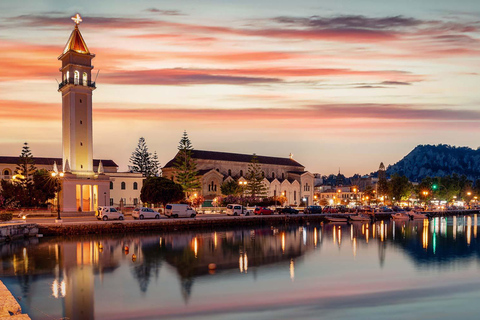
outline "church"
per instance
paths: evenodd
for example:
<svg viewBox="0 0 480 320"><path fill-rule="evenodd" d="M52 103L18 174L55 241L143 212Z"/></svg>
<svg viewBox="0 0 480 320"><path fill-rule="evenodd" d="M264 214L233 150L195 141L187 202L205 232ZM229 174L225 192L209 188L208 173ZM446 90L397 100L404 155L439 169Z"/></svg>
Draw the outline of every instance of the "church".
<svg viewBox="0 0 480 320"><path fill-rule="evenodd" d="M63 158L34 158L35 166L39 169L57 172L60 180L61 190L59 198L61 212L91 212L96 210L98 206L119 204L135 206L140 202L140 191L144 180L140 173L118 172L118 166L113 160L105 159L93 159L92 110L92 95L97 86L92 79L92 61L96 55L90 52L78 26L82 19L78 14L71 19L75 22L75 26L62 53L58 58L61 62L60 70L62 81L58 87L62 100L62 142ZM18 157L0 156L0 179L13 179Z"/></svg>

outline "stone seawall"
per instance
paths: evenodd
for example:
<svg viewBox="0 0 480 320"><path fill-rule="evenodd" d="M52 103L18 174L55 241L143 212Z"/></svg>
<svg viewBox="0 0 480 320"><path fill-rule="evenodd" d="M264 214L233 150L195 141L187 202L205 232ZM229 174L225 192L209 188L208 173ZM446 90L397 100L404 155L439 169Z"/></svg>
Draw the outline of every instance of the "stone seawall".
<svg viewBox="0 0 480 320"><path fill-rule="evenodd" d="M264 216L242 217L232 217L205 219L173 219L124 221L110 221L67 223L57 224L52 223L46 224L39 224L39 233L45 236L68 235L82 235L91 234L114 233L146 232L153 231L170 231L193 230L214 230L227 227L245 227L268 226L276 226L292 224L299 224L311 222L321 222L325 221L325 216L317 215L285 216Z"/></svg>
<svg viewBox="0 0 480 320"><path fill-rule="evenodd" d="M22 221L18 222L12 221L8 223L0 223L0 243L7 241L28 237L35 237L38 233L38 228L37 224L31 223L25 223Z"/></svg>

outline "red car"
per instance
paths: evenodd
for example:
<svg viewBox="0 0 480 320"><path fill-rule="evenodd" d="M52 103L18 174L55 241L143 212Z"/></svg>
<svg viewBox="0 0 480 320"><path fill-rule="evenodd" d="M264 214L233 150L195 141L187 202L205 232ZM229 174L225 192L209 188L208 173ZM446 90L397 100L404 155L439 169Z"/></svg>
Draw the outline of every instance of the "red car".
<svg viewBox="0 0 480 320"><path fill-rule="evenodd" d="M257 215L272 215L274 214L273 210L263 207L256 207L254 210L254 214Z"/></svg>

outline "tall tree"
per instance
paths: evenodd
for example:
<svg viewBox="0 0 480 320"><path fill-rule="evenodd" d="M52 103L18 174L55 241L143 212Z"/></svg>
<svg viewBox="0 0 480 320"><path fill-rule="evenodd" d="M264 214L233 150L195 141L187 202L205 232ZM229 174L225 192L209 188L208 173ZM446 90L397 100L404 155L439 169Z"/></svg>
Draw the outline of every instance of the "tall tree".
<svg viewBox="0 0 480 320"><path fill-rule="evenodd" d="M248 171L246 176L247 182L246 193L252 197L265 196L267 191L265 186L263 183L264 173L256 155L254 154L252 158L251 162L248 167Z"/></svg>
<svg viewBox="0 0 480 320"><path fill-rule="evenodd" d="M148 150L148 148L145 139L141 137L135 150L132 154L130 158L130 163L132 164L131 168L133 172L137 172L142 173L142 175L146 177L157 176L159 172L159 168L160 166L156 152L153 156Z"/></svg>
<svg viewBox="0 0 480 320"><path fill-rule="evenodd" d="M182 186L187 198L191 195L190 194L201 187L200 182L198 176L198 172L196 168L197 164L194 158L192 158L193 147L186 131L184 131L183 135L180 141L178 148L178 152L176 156L174 161L175 175L175 181Z"/></svg>

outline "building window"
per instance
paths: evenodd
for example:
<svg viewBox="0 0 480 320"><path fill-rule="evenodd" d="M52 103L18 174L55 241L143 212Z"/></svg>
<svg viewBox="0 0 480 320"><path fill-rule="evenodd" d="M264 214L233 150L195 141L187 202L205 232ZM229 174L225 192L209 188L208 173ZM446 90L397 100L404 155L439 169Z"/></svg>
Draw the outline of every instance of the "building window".
<svg viewBox="0 0 480 320"><path fill-rule="evenodd" d="M282 171L282 179L284 179L284 173Z"/></svg>
<svg viewBox="0 0 480 320"><path fill-rule="evenodd" d="M135 182L133 184L133 190L138 190L138 184L139 183Z"/></svg>
<svg viewBox="0 0 480 320"><path fill-rule="evenodd" d="M214 181L212 181L210 185L209 183L209 191L217 191L217 187L214 183Z"/></svg>
<svg viewBox="0 0 480 320"><path fill-rule="evenodd" d="M114 199L112 198L110 198L110 206L113 206L114 202Z"/></svg>
<svg viewBox="0 0 480 320"><path fill-rule="evenodd" d="M272 179L275 179L275 174L276 173L272 172Z"/></svg>
<svg viewBox="0 0 480 320"><path fill-rule="evenodd" d="M125 190L126 188L126 183L125 182L121 182L121 190Z"/></svg>
<svg viewBox="0 0 480 320"><path fill-rule="evenodd" d="M240 176L243 176L243 170L240 170Z"/></svg>
<svg viewBox="0 0 480 320"><path fill-rule="evenodd" d="M110 181L110 190L113 190L113 183L114 182Z"/></svg>
<svg viewBox="0 0 480 320"><path fill-rule="evenodd" d="M79 72L77 71L78 70L74 71L74 84L77 85L79 84L79 80L80 76Z"/></svg>
<svg viewBox="0 0 480 320"><path fill-rule="evenodd" d="M69 75L69 71L67 71L66 74L66 81L69 82L70 82Z"/></svg>
<svg viewBox="0 0 480 320"><path fill-rule="evenodd" d="M10 175L11 174L9 169L5 169L3 172L3 175L6 176L4 177L8 179Z"/></svg>
<svg viewBox="0 0 480 320"><path fill-rule="evenodd" d="M296 191L294 191L294 201L296 201Z"/></svg>
<svg viewBox="0 0 480 320"><path fill-rule="evenodd" d="M228 176L231 176L231 169L228 169Z"/></svg>
<svg viewBox="0 0 480 320"><path fill-rule="evenodd" d="M85 71L83 74L83 85L86 86L87 86L87 74Z"/></svg>

